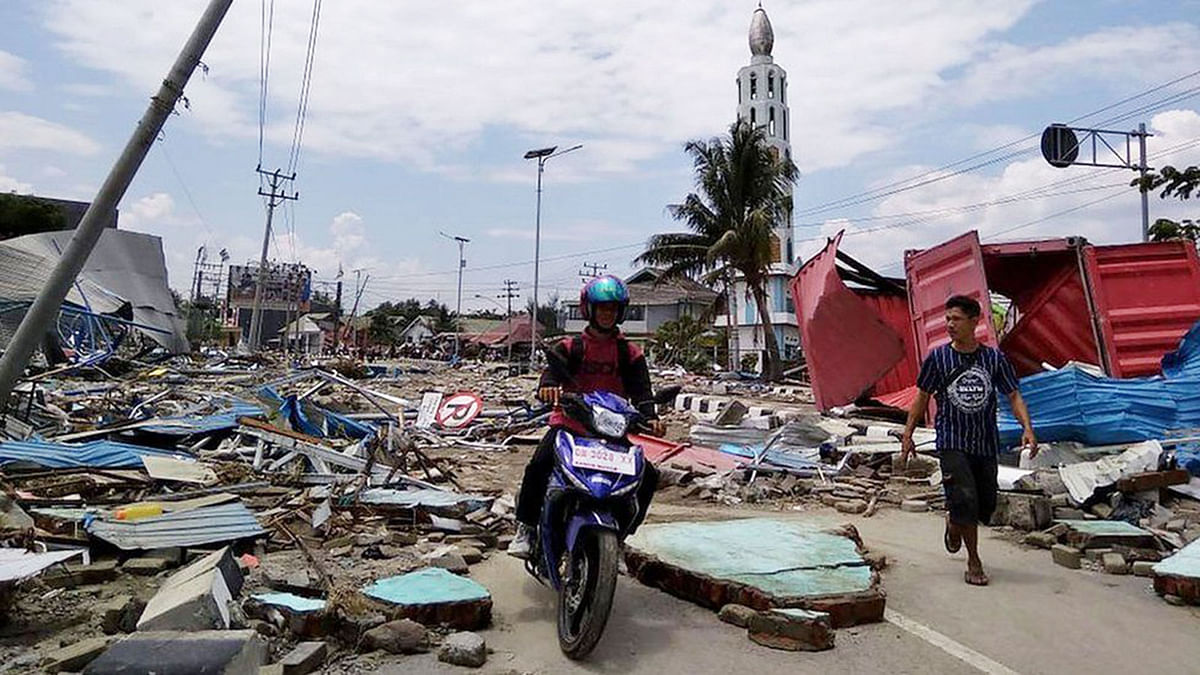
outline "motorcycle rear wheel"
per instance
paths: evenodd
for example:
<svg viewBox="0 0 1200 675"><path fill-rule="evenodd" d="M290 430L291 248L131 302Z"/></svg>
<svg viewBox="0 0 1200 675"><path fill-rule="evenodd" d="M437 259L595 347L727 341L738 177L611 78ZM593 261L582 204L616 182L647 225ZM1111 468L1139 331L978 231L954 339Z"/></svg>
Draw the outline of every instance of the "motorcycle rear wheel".
<svg viewBox="0 0 1200 675"><path fill-rule="evenodd" d="M559 592L558 603L558 633L560 648L567 657L576 660L586 657L600 640L611 610L617 580L619 548L616 533L610 530L592 529L586 531L570 556L567 572Z"/></svg>

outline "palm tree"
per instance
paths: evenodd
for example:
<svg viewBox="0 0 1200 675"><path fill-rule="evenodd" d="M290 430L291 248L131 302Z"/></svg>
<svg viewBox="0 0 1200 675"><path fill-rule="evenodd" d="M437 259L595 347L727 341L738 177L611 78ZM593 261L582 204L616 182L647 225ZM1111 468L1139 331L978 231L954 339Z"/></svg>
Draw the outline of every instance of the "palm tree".
<svg viewBox="0 0 1200 675"><path fill-rule="evenodd" d="M740 119L730 127L729 136L688 142L684 149L692 157L697 191L689 193L680 204L668 205L668 213L688 227L689 232L660 234L652 237L637 262L665 267L662 279L680 276L701 276L706 284L740 275L756 304L763 328L766 350L763 374L767 380L780 379L782 367L779 349L770 319L766 288L769 269L777 257L772 245L772 229L785 219L792 206L790 187L798 174L795 165L767 144L763 127L754 127ZM730 302L735 294L728 284ZM737 331L731 321L730 330Z"/></svg>

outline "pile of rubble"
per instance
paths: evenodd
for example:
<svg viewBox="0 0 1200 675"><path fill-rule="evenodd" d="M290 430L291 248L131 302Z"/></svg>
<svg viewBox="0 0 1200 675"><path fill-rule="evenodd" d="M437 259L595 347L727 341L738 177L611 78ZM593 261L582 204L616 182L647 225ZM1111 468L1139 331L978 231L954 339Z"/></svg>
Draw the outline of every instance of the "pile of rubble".
<svg viewBox="0 0 1200 675"><path fill-rule="evenodd" d="M22 635L20 647L0 648L6 671L109 673L150 665L255 673L262 664L275 663L286 673L312 672L324 665L354 669L360 654L438 651L442 661L481 666L487 647L475 632L491 622L491 595L469 578L470 568L509 543L513 524L514 486L481 479L470 460L459 463L445 448L502 448L543 425L545 418L523 401L533 384L479 364L439 373L444 364L406 363L355 381L338 373L367 374L368 368L284 368L268 359L222 359L202 364L179 359L157 364L131 364L119 378L107 372L67 378L62 372L26 380L5 418L0 444L0 606L7 635ZM490 401L513 401L503 409L421 410L420 394L438 385L450 397L446 383L487 389Z"/></svg>

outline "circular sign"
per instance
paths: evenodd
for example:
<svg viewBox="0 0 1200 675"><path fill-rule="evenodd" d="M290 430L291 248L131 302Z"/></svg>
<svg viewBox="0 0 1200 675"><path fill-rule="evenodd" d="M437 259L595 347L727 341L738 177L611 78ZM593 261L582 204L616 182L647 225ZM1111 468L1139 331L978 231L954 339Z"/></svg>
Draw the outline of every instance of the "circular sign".
<svg viewBox="0 0 1200 675"><path fill-rule="evenodd" d="M1064 168L1069 166L1077 160L1079 153L1079 141L1072 129L1060 124L1052 124L1043 131L1041 142L1041 148L1043 156L1049 164L1057 168Z"/></svg>
<svg viewBox="0 0 1200 675"><path fill-rule="evenodd" d="M438 411L436 418L438 424L444 428L452 429L464 427L472 422L481 412L483 405L481 397L473 392L461 392L449 396L444 399Z"/></svg>

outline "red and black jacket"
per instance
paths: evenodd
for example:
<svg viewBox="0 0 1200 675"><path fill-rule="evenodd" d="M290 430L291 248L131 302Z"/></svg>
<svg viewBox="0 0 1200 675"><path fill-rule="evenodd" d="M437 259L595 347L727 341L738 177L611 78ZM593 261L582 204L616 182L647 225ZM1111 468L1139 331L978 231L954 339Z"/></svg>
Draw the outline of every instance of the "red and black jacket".
<svg viewBox="0 0 1200 675"><path fill-rule="evenodd" d="M608 391L622 396L630 401L646 419L656 419L650 376L644 353L637 345L629 341L619 331L601 333L589 327L580 335L563 339L551 348L568 364L570 379L563 381L549 369L544 371L539 382L539 388L560 387L566 392L581 393ZM550 426L564 426L578 433L585 433L581 428L556 408L550 419Z"/></svg>

